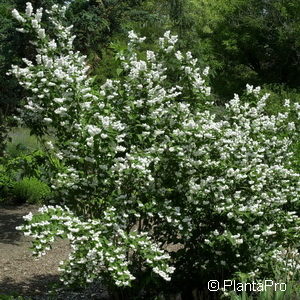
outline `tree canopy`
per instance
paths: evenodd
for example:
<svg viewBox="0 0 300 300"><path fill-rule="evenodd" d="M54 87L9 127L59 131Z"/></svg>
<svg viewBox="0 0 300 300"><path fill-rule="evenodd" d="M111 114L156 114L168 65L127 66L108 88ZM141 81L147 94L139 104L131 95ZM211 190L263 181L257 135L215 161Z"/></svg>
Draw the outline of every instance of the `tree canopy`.
<svg viewBox="0 0 300 300"><path fill-rule="evenodd" d="M221 98L225 98L244 89L246 83L258 85L271 84L278 84L290 88L299 88L300 78L300 17L298 13L300 9L300 3L296 0L287 1L283 0L232 0L228 1L220 0L160 0L128 0L124 1L110 0L76 0L69 3L67 14L68 22L74 24L73 32L77 36L75 40L75 48L88 56L91 72L101 78L109 75L112 69L114 48L111 43L125 44L127 32L133 29L143 35L147 36L147 43L153 46L154 40L167 30L179 35L180 41L179 47L184 50L191 49L195 56L199 57L202 66L209 65L212 71L211 83L214 93ZM12 8L22 9L25 5L26 0L3 0L0 5L1 18L0 23L0 108L14 107L24 96L24 92L18 86L12 77L7 77L6 73L12 64L20 63L20 57L28 56L33 57L34 50L31 45L26 42L31 39L29 35L22 35L14 30L15 22L11 16ZM32 2L34 6L48 8L54 3L63 3L64 1L53 0L51 1L40 0ZM218 73L218 78L213 75Z"/></svg>

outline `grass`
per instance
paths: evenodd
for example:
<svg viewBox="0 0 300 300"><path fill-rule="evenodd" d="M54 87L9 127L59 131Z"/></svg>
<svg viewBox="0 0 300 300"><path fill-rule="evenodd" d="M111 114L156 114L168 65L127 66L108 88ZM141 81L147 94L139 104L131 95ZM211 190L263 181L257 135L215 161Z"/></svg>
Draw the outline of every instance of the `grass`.
<svg viewBox="0 0 300 300"><path fill-rule="evenodd" d="M41 144L39 142L35 136L31 135L30 134L30 130L26 128L12 128L10 132L9 133L10 140L7 144L6 150L8 154L12 157L16 157L20 155L21 154L27 154L34 151L42 148Z"/></svg>

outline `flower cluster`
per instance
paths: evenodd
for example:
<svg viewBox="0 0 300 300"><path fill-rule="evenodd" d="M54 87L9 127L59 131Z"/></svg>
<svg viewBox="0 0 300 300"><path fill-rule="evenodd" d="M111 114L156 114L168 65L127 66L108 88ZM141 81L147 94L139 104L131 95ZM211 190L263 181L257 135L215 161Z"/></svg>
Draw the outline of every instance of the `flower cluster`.
<svg viewBox="0 0 300 300"><path fill-rule="evenodd" d="M40 215L33 216L30 212L23 220L30 221L30 224L19 226L18 229L23 231L25 235L34 237L33 250L33 254L40 257L46 254L50 249L50 245L58 237L67 237L70 241L72 249L67 263L62 262L59 268L64 274L61 279L65 285L71 285L77 283L79 278L81 284L91 283L100 277L105 278L108 272L117 286L125 286L130 285L131 281L136 278L131 274L132 261L126 249L129 248L144 259L146 264L156 273L166 280L170 280L170 276L173 272L174 268L168 266L169 255L152 242L150 237L144 232L139 232L132 230L128 235L117 223L116 209L111 208L104 212L106 223L100 220L91 219L84 221L74 215L67 207L53 206L45 206L39 209ZM116 241L116 244L107 239L107 235L112 235Z"/></svg>
<svg viewBox="0 0 300 300"><path fill-rule="evenodd" d="M300 198L300 175L292 167L292 145L299 137L298 125L290 121L290 113L300 117L300 106L285 100L286 112L272 115L266 113L266 103L270 94L262 94L260 89L248 85L246 94L242 99L237 95L227 103L222 113L217 113L205 79L210 69L201 70L190 52L184 53L176 50L177 37L167 32L159 41L159 51L142 53L137 49L144 39L130 31L128 48L118 54L119 69L117 78L107 80L101 87L95 88L87 74L88 67L84 56L73 50L71 28L63 25L63 16L66 9L54 5L48 13L56 31L56 37L51 39L41 25L41 8L35 14L28 3L25 15L13 12L25 30L36 34L37 53L35 63L24 59L25 67L13 66L12 72L23 86L31 92L21 112L21 120L36 133L44 138L49 151L60 163L53 163L52 187L57 193L57 207L44 207L37 216L26 216L26 224L20 228L28 235L34 237L35 254L43 255L57 236L69 237L73 249L68 261L61 266L65 284L86 283L102 278L119 286L129 286L136 276L136 266L140 265L139 274L148 267L168 282L175 270L169 263L177 267L177 274L188 276L191 270L200 277L211 275L211 270L220 267L230 273L241 272L263 277L271 272L265 262L272 260L276 249L283 249L296 245L299 238L300 219L297 210ZM174 244L180 245L181 250L167 253L165 249ZM44 133L51 133L54 141L46 141Z"/></svg>
<svg viewBox="0 0 300 300"><path fill-rule="evenodd" d="M287 282L293 280L299 280L300 270L300 254L298 250L299 249L291 248L280 248L274 250L272 257L274 261L275 268L280 269L277 271L281 272L285 272ZM279 264L279 268L278 267Z"/></svg>

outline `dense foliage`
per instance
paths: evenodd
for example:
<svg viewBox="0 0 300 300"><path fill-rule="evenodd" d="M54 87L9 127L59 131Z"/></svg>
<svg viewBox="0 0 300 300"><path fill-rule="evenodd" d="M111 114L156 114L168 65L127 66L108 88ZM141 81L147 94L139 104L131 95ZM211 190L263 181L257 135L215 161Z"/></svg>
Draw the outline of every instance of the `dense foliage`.
<svg viewBox="0 0 300 300"><path fill-rule="evenodd" d="M4 202L7 204L18 203L16 204L26 203L41 204L50 198L51 195L49 186L45 182L45 174L49 175L49 169L47 166L48 159L42 150L30 150L28 142L26 145L22 143L14 144L16 140L15 136L6 146L5 153L0 160L0 202Z"/></svg>
<svg viewBox="0 0 300 300"><path fill-rule="evenodd" d="M44 183L38 180L37 178L33 177L26 177L21 180L16 182L13 186L13 193L15 198L16 196L17 201L22 202L41 204L45 199L46 198L50 196L50 188Z"/></svg>
<svg viewBox="0 0 300 300"><path fill-rule="evenodd" d="M93 0L75 0L70 2L67 17L70 23L74 25L74 32L77 36L73 46L87 56L87 60L90 67L89 73L98 76L97 81L102 82L107 77L113 77L112 70L115 70L112 51L111 42L116 43L126 44L126 32L133 29L148 37L147 44L151 47L155 46L155 39L165 31L171 30L179 35L178 47L182 50L191 50L194 54L211 67L212 79L211 83L215 94L219 97L222 104L236 92L241 92L244 88L245 84L249 82L256 85L273 84L280 84L285 89L293 88L298 89L300 76L299 61L299 1L295 0L289 1L225 0L159 0L131 0L125 1L107 0L103 1ZM13 8L22 9L27 1L5 0L0 3L1 16L0 37L0 107L2 111L15 107L25 95L24 90L19 87L15 78L5 75L11 64L19 64L24 56L33 59L34 55L34 47L28 42L33 37L29 35L23 35L13 30L16 24L10 15ZM34 2L34 6L39 7L50 8L52 4L62 4L64 1L46 1L40 0ZM47 27L52 26L45 18L42 23L47 23Z"/></svg>
<svg viewBox="0 0 300 300"><path fill-rule="evenodd" d="M35 11L28 2L25 15L13 10L14 17L19 21L23 31L35 35L36 56L34 60L23 59L25 66L13 66L12 73L29 94L20 113L20 121L42 139L49 150L49 158L56 157L60 162L52 163L51 186L56 192L55 206L44 206L37 215L25 216L26 224L20 227L26 235L34 237L34 255L44 255L56 237L68 237L73 248L68 261L62 263L62 281L67 285L86 284L99 279L114 290L132 285L131 296L138 296L142 290L150 295L157 292L154 288L158 283L161 291L179 282L188 288L212 278L245 276L256 280L274 276L274 263L278 271L296 279L299 266L299 174L294 168L292 147L299 137L300 105L285 99L283 113L267 115L266 104L270 95L261 93L260 88L247 85L247 91L241 99L237 94L227 103L223 112L216 115L213 98L205 81L209 68L199 69L197 60L190 53L176 50L177 37L167 32L159 39L156 51L140 49L145 41L131 30L127 47L118 51L117 59L116 79L108 79L100 88L93 87L85 57L73 49L72 27L64 24L65 7L53 6L48 12L53 31L47 32L41 23L42 9ZM46 136L49 132L53 138L50 142ZM174 278L169 285L162 283Z"/></svg>
<svg viewBox="0 0 300 300"><path fill-rule="evenodd" d="M300 26L300 18L298 13L300 9L300 3L296 0L289 1L275 0L232 0L228 1L220 0L202 0L198 1L190 0L191 7L188 17L193 20L192 30L186 33L187 38L193 41L193 49L205 56L217 73L213 82L215 90L221 95L231 95L237 91L241 91L247 82L254 84L277 83L283 84L291 88L299 88L299 76L300 66L299 62L300 48L299 40Z"/></svg>

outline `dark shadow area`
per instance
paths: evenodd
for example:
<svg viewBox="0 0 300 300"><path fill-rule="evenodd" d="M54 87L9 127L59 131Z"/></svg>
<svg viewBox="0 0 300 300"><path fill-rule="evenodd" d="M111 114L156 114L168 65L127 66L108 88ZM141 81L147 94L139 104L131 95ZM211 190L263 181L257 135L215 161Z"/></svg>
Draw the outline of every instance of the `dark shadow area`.
<svg viewBox="0 0 300 300"><path fill-rule="evenodd" d="M60 284L59 277L56 275L40 275L32 277L25 282L17 283L13 282L11 278L5 278L0 284L0 300L2 295L7 295L28 297L28 299L33 300L47 300L53 299L61 300L65 299L68 300L91 299L108 300L110 299L108 295L102 287L101 289L101 284L91 284L90 287L85 290L77 290L79 291L64 289ZM55 285L57 292L54 292L53 285Z"/></svg>
<svg viewBox="0 0 300 300"><path fill-rule="evenodd" d="M5 277L0 283L0 294L7 294L27 296L45 296L51 284L59 282L58 276L51 275L43 276L45 275L40 275L29 279L25 282L17 283L13 281L13 278Z"/></svg>
<svg viewBox="0 0 300 300"><path fill-rule="evenodd" d="M17 243L21 238L24 234L22 232L17 230L16 227L21 225L24 223L23 216L27 214L32 210L36 210L35 206L28 206L24 205L22 206L0 206L0 243L10 244L17 245Z"/></svg>

